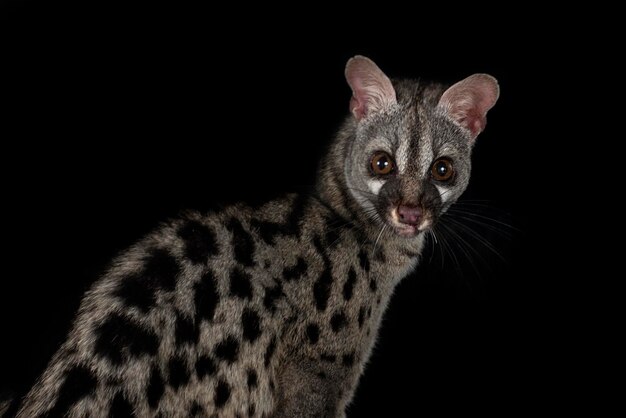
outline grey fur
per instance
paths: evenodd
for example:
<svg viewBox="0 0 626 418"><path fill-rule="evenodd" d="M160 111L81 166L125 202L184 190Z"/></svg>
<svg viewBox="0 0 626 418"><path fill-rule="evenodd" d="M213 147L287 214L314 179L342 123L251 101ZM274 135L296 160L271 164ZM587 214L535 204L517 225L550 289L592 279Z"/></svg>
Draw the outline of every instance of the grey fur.
<svg viewBox="0 0 626 418"><path fill-rule="evenodd" d="M194 213L167 223L123 253L85 295L68 338L55 355L44 373L23 401L17 417L51 416L52 412L73 417L114 415L114 408L140 416L203 416L342 417L372 349L385 308L395 285L415 267L424 243L424 232L407 239L384 227L386 209L399 201L420 204L436 219L463 191L469 181L471 137L436 105L445 88L411 81L394 82L397 104L359 123L351 115L346 120L321 164L316 192L309 196L290 195L255 209L240 204L206 216ZM403 143L408 152L399 173L383 185L378 195L368 192L369 164L373 151L384 150L393 155ZM433 191L428 171L433 160L442 154L455 160L456 178L446 189L450 195L444 202Z"/></svg>

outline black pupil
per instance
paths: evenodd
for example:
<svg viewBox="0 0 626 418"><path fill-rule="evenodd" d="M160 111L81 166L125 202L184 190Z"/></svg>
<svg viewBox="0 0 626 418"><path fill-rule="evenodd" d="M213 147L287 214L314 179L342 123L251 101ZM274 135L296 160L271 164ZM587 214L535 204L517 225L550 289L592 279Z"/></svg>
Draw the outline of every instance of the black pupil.
<svg viewBox="0 0 626 418"><path fill-rule="evenodd" d="M445 177L448 171L448 168L446 163L444 162L439 162L436 167L436 171L439 176L444 177Z"/></svg>
<svg viewBox="0 0 626 418"><path fill-rule="evenodd" d="M385 171L389 164L389 162L386 156L381 156L377 161L377 166L380 171Z"/></svg>

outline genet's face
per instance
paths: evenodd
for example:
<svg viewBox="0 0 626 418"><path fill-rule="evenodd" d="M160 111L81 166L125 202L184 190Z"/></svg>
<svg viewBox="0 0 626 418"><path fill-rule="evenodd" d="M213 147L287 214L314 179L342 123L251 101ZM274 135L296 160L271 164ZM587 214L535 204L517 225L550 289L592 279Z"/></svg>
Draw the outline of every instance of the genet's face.
<svg viewBox="0 0 626 418"><path fill-rule="evenodd" d="M399 236L413 237L433 226L443 212L458 199L467 186L470 173L470 142L467 133L435 110L427 112L422 109L418 112L415 107L399 108L391 112L376 116L358 126L355 141L348 154L345 174L348 187L353 196L372 220L388 226Z"/></svg>

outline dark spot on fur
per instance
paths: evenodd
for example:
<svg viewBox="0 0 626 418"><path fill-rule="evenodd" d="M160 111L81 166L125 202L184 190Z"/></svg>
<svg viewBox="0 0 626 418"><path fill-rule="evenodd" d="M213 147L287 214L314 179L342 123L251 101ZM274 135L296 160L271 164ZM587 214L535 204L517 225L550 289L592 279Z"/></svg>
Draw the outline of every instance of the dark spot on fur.
<svg viewBox="0 0 626 418"><path fill-rule="evenodd" d="M325 373L322 371L321 371L317 373L317 376L322 379L326 379L327 377L326 373Z"/></svg>
<svg viewBox="0 0 626 418"><path fill-rule="evenodd" d="M239 353L239 343L233 336L229 336L216 345L214 349L214 353L216 357L229 363L236 361Z"/></svg>
<svg viewBox="0 0 626 418"><path fill-rule="evenodd" d="M325 241L328 247L332 248L336 247L339 242L340 238L339 232L342 226L339 220L331 219L326 219L326 226Z"/></svg>
<svg viewBox="0 0 626 418"><path fill-rule="evenodd" d="M257 312L250 308L245 308L242 314L241 321L242 322L243 334L244 339L248 341L253 342L261 335L261 320Z"/></svg>
<svg viewBox="0 0 626 418"><path fill-rule="evenodd" d="M367 313L367 317L368 319L371 318L372 310L371 305L369 308L368 306Z"/></svg>
<svg viewBox="0 0 626 418"><path fill-rule="evenodd" d="M178 234L185 242L185 254L187 258L195 264L205 264L209 256L218 254L216 237L214 232L205 225L195 220L189 220L178 229Z"/></svg>
<svg viewBox="0 0 626 418"><path fill-rule="evenodd" d="M349 354L344 354L342 357L342 362L344 366L348 367L353 365L354 363L354 357L355 357L354 353L347 353Z"/></svg>
<svg viewBox="0 0 626 418"><path fill-rule="evenodd" d="M196 373L199 379L201 379L205 376L213 376L217 369L214 361L211 357L207 356L202 356L197 359L195 366Z"/></svg>
<svg viewBox="0 0 626 418"><path fill-rule="evenodd" d="M164 392L164 383L158 367L153 366L150 379L147 390L147 394L148 402L149 406L153 409L157 407L162 396Z"/></svg>
<svg viewBox="0 0 626 418"><path fill-rule="evenodd" d="M109 416L111 418L118 418L133 417L135 416L132 405L128 401L121 392L118 392L114 398L111 405Z"/></svg>
<svg viewBox="0 0 626 418"><path fill-rule="evenodd" d="M313 197L317 200L318 203L324 207L328 211L325 215L327 225L331 226L335 226L340 225L347 228L353 228L354 224L330 206L325 202L319 199L319 197L314 195ZM344 197L348 197L343 189L341 191ZM346 207L349 211L351 208ZM341 199L341 195L337 197Z"/></svg>
<svg viewBox="0 0 626 418"><path fill-rule="evenodd" d="M143 329L138 325L127 318L123 317L118 314L112 314L105 322L98 326L95 332L97 336L94 349L96 354L101 357L106 358L114 364L121 364L125 357L129 356L154 355L158 352L159 341L158 337L153 333L147 330Z"/></svg>
<svg viewBox="0 0 626 418"><path fill-rule="evenodd" d="M81 366L75 366L66 373L65 378L59 390L55 405L43 416L50 417L60 417L65 415L73 405L92 393L95 389L98 381L88 368Z"/></svg>
<svg viewBox="0 0 626 418"><path fill-rule="evenodd" d="M174 389L178 389L181 386L188 383L190 376L186 365L183 359L178 357L173 357L175 358L170 359L168 368L169 372L169 383Z"/></svg>
<svg viewBox="0 0 626 418"><path fill-rule="evenodd" d="M322 353L319 358L323 361L333 363L336 361L336 355L326 353Z"/></svg>
<svg viewBox="0 0 626 418"><path fill-rule="evenodd" d="M200 416L204 416L204 411L201 405L196 401L194 401L190 408L189 412L189 416L191 417Z"/></svg>
<svg viewBox="0 0 626 418"><path fill-rule="evenodd" d="M266 368L269 367L271 360L276 348L276 340L277 339L273 338L272 339L268 345L264 356L264 364Z"/></svg>
<svg viewBox="0 0 626 418"><path fill-rule="evenodd" d="M253 292L251 282L251 276L247 273L239 268L235 268L231 273L230 278L230 289L231 295L236 296L243 299L251 299Z"/></svg>
<svg viewBox="0 0 626 418"><path fill-rule="evenodd" d="M276 309L276 301L284 295L280 283L272 287L266 287L264 296L263 303L266 309L273 313Z"/></svg>
<svg viewBox="0 0 626 418"><path fill-rule="evenodd" d="M351 216L354 219L358 218L352 205L348 203L354 200L353 196L349 196L347 188L343 187L338 187L337 190L339 192L338 197L340 201L339 203L340 207L344 208ZM343 175L336 168L333 173L337 176ZM359 241L364 243L364 240Z"/></svg>
<svg viewBox="0 0 626 418"><path fill-rule="evenodd" d="M386 258L384 252L382 248L378 248L375 254L374 255L375 260L382 264L383 264L386 262Z"/></svg>
<svg viewBox="0 0 626 418"><path fill-rule="evenodd" d="M197 344L199 336L199 327L190 319L178 313L176 318L175 333L176 345L180 347L186 344L191 344L193 345Z"/></svg>
<svg viewBox="0 0 626 418"><path fill-rule="evenodd" d="M151 252L150 257L146 263L143 274L147 282L152 283L159 287L168 291L173 291L175 288L178 276L180 272L180 266L176 259L166 250L162 249L157 249Z"/></svg>
<svg viewBox="0 0 626 418"><path fill-rule="evenodd" d="M264 242L269 245L275 245L275 237L280 234L283 230L283 226L277 223L270 222L253 219L251 222L251 227L255 229L259 232L259 235Z"/></svg>
<svg viewBox="0 0 626 418"><path fill-rule="evenodd" d="M356 241L359 243L363 243L368 241L368 237L364 234L365 233L358 228L354 228L356 229L352 229L351 232L355 237Z"/></svg>
<svg viewBox="0 0 626 418"><path fill-rule="evenodd" d="M230 397L230 388L227 382L223 380L219 380L216 386L215 391L214 403L217 408L222 408L228 401Z"/></svg>
<svg viewBox="0 0 626 418"><path fill-rule="evenodd" d="M364 322L365 316L365 309L364 307L360 307L358 315L358 322L359 328L362 328Z"/></svg>
<svg viewBox="0 0 626 418"><path fill-rule="evenodd" d="M127 306L133 306L139 309L144 313L149 311L156 303L156 288L149 286L141 273L121 279L115 293L115 295L122 299Z"/></svg>
<svg viewBox="0 0 626 418"><path fill-rule="evenodd" d="M419 252L415 252L408 249L402 249L401 252L404 255L410 258L413 258L419 256L420 253Z"/></svg>
<svg viewBox="0 0 626 418"><path fill-rule="evenodd" d="M313 238L313 244L316 250L322 259L323 263L323 269L320 276L313 286L313 292L316 304L316 308L321 311L324 311L327 307L333 280L331 269L331 262L326 254L318 235Z"/></svg>
<svg viewBox="0 0 626 418"><path fill-rule="evenodd" d="M373 293L374 292L377 290L377 285L374 279L372 278L371 277L369 284L370 289Z"/></svg>
<svg viewBox="0 0 626 418"><path fill-rule="evenodd" d="M148 312L155 304L158 290L173 291L176 285L177 278L180 272L180 266L174 257L167 251L163 249L155 249L149 255L142 270L125 278L122 278L115 292L116 296L120 297L126 305L136 307L144 312Z"/></svg>
<svg viewBox="0 0 626 418"><path fill-rule="evenodd" d="M310 343L312 344L316 344L318 342L319 338L319 327L315 324L309 324L306 329L306 334Z"/></svg>
<svg viewBox="0 0 626 418"><path fill-rule="evenodd" d="M271 262L269 260L265 260L263 265L265 269L269 269L271 266Z"/></svg>
<svg viewBox="0 0 626 418"><path fill-rule="evenodd" d="M359 263L361 267L365 272L369 272L370 268L370 262L368 257L366 253L362 248L358 253Z"/></svg>
<svg viewBox="0 0 626 418"><path fill-rule="evenodd" d="M219 296L217 290L216 282L213 273L210 271L206 271L203 275L198 283L194 285L195 291L194 299L197 321L204 320L213 321L215 310L219 302Z"/></svg>
<svg viewBox="0 0 626 418"><path fill-rule="evenodd" d="M345 301L349 301L352 298L353 294L354 287L356 283L356 279L357 279L356 273L353 267L350 267L350 269L348 273L348 277L344 285L343 290L343 296Z"/></svg>
<svg viewBox="0 0 626 418"><path fill-rule="evenodd" d="M247 385L249 390L253 390L252 389L257 387L258 383L258 379L256 371L252 369L248 369L247 374Z"/></svg>
<svg viewBox="0 0 626 418"><path fill-rule="evenodd" d="M254 417L255 413L255 404L253 403L252 402L249 406L248 413L248 417Z"/></svg>
<svg viewBox="0 0 626 418"><path fill-rule="evenodd" d="M357 232L359 228L352 228L355 226L352 222L341 215L332 208L321 201L319 202L328 210L328 214L326 216L326 231L325 242L330 248L335 247L339 243L341 236L341 231L348 230L355 232ZM364 240L360 240L360 242L364 242Z"/></svg>
<svg viewBox="0 0 626 418"><path fill-rule="evenodd" d="M308 268L308 264L306 262L302 257L298 257L296 264L291 267L283 269L283 277L285 281L289 281L299 279L306 274Z"/></svg>
<svg viewBox="0 0 626 418"><path fill-rule="evenodd" d="M227 228L233 235L233 249L236 261L245 266L249 266L250 267L255 265L253 258L255 250L255 244L252 237L243 227L240 221L236 218L232 218L228 223Z"/></svg>
<svg viewBox="0 0 626 418"><path fill-rule="evenodd" d="M332 330L336 333L338 332L347 325L347 318L344 312L340 310L341 311L336 311L331 318L330 322Z"/></svg>
<svg viewBox="0 0 626 418"><path fill-rule="evenodd" d="M322 272L318 280L314 283L313 290L317 310L324 311L327 307L333 280L331 272L330 267L326 267Z"/></svg>
<svg viewBox="0 0 626 418"><path fill-rule="evenodd" d="M381 298L379 295L376 302L378 306L379 305L381 304Z"/></svg>
<svg viewBox="0 0 626 418"><path fill-rule="evenodd" d="M324 267L328 266L330 263L330 261L326 253L325 247L324 246L321 241L320 237L316 235L316 236L313 237L313 244L316 251L320 256L322 259Z"/></svg>
<svg viewBox="0 0 626 418"><path fill-rule="evenodd" d="M295 235L299 238L300 234L300 222L303 218L306 207L307 199L305 195L298 195L294 200L289 216L287 218L283 228L286 234Z"/></svg>
<svg viewBox="0 0 626 418"><path fill-rule="evenodd" d="M155 249L150 255L143 272L144 279L147 283L151 283L160 288L170 291L174 290L180 271L180 266L174 257L166 250L160 249Z"/></svg>

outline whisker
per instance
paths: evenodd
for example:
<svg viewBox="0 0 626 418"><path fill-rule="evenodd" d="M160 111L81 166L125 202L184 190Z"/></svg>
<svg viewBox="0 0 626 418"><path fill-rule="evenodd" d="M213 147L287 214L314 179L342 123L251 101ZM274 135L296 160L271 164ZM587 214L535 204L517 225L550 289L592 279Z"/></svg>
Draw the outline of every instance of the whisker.
<svg viewBox="0 0 626 418"><path fill-rule="evenodd" d="M376 254L376 250L378 242L381 237L387 226L387 224L384 224L382 228L375 241L373 252L373 254Z"/></svg>
<svg viewBox="0 0 626 418"><path fill-rule="evenodd" d="M492 225L486 222L459 214L460 213L449 213L442 217L442 219L450 219L450 218L458 220L462 219L473 224L478 226L489 230L496 233L501 236L511 240L514 231L508 231L499 227L499 225Z"/></svg>
<svg viewBox="0 0 626 418"><path fill-rule="evenodd" d="M462 199L457 201L456 204L473 204L491 207L493 207L492 202L492 201L485 199L468 199L464 198Z"/></svg>
<svg viewBox="0 0 626 418"><path fill-rule="evenodd" d="M474 230L466 225L452 218L450 218L447 220L461 228L473 238L483 245L491 251L502 260L506 262L506 260L495 248L491 243L490 243L483 237Z"/></svg>
<svg viewBox="0 0 626 418"><path fill-rule="evenodd" d="M434 229L431 229L427 230L427 238L428 236L430 243L431 241L431 252L428 264L431 264L434 256L435 250L435 246L437 242L436 235L435 237Z"/></svg>
<svg viewBox="0 0 626 418"><path fill-rule="evenodd" d="M441 235L440 235L442 247L450 257L454 264L455 269L460 276L463 276L463 272L459 261L450 244L448 241L448 237L446 237L446 233L447 228L444 230L440 230ZM442 270L444 267L444 262L442 257ZM444 227L443 223L438 226Z"/></svg>
<svg viewBox="0 0 626 418"><path fill-rule="evenodd" d="M436 247L439 247L442 261L441 259L441 268L443 271L444 265L445 255L444 251L443 242L443 237L441 234L439 238L440 238L441 244ZM437 229L438 225L434 225L432 229L433 233L434 234Z"/></svg>
<svg viewBox="0 0 626 418"><path fill-rule="evenodd" d="M480 270L476 265L473 260L472 256L465 247L466 244L468 249L472 249L471 245L466 241L456 232L448 225L442 224L441 226L448 230L449 233L456 237L456 241L458 245L458 247L462 252L470 264L480 280L483 281L483 279ZM476 252L474 253L484 262L486 261Z"/></svg>
<svg viewBox="0 0 626 418"><path fill-rule="evenodd" d="M521 232L518 228L512 225L494 218L476 213L471 211L464 210L461 208L450 207L448 212L459 213L465 215L471 216L499 224L500 225L516 231Z"/></svg>

